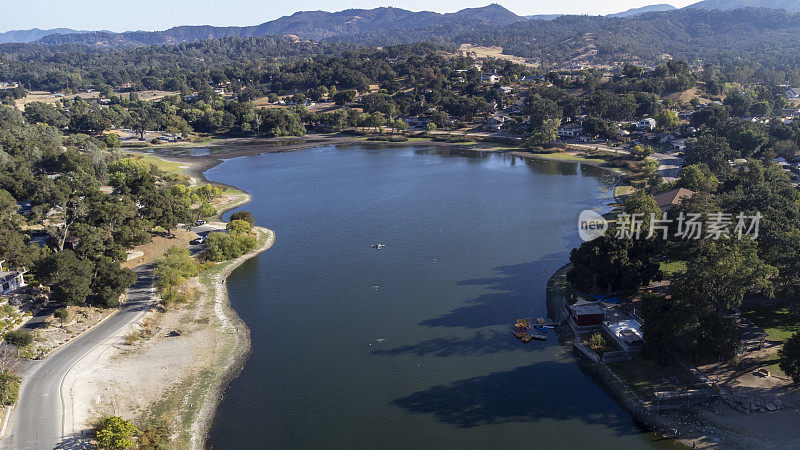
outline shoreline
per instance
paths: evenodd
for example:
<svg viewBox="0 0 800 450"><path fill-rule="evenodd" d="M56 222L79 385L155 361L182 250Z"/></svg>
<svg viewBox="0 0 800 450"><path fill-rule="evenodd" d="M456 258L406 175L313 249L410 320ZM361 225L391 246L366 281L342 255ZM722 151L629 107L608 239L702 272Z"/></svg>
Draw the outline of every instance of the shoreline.
<svg viewBox="0 0 800 450"><path fill-rule="evenodd" d="M203 447L208 438L217 409L223 398L224 392L230 384L242 371L252 351L252 343L250 337L250 330L246 323L241 319L231 305L227 285L227 280L231 273L246 262L272 247L276 239L276 232L263 227L258 226L253 227L267 236L265 242L258 248L227 263L223 269L212 277L213 281L214 311L223 322L222 327L223 331L230 330L234 338L234 349L228 359L229 363L225 369L219 382L206 393L202 406L191 426L191 441L193 449Z"/></svg>
<svg viewBox="0 0 800 450"><path fill-rule="evenodd" d="M223 138L204 144L181 145L140 148L121 148L126 152L144 156L154 156L163 160L180 164L182 172L191 177L213 185L230 187L250 195L235 186L210 180L205 176L205 172L212 169L228 159L272 153L284 153L330 146L350 146L359 145L383 148L402 147L413 145L420 145L483 153L502 153L526 159L582 164L605 170L617 176L627 175L623 170L606 166L601 163L578 156L572 156L575 151L564 148L566 157L559 157L560 152L548 153L534 153L520 146L478 141L462 142L453 142L439 141L428 138L412 138L404 142L373 141L353 136L331 136L319 134L309 134L301 137L285 138ZM192 155L174 152L190 152L198 149L208 149L208 154ZM237 205L226 210L232 209L242 205Z"/></svg>

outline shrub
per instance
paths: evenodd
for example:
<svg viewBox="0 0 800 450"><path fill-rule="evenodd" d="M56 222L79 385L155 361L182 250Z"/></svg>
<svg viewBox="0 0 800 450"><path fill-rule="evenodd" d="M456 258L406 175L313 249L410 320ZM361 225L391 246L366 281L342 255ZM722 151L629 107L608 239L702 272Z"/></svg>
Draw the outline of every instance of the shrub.
<svg viewBox="0 0 800 450"><path fill-rule="evenodd" d="M246 221L236 219L238 220L232 220L226 225L226 229L231 233L236 234L246 234L251 231L252 225Z"/></svg>
<svg viewBox="0 0 800 450"><path fill-rule="evenodd" d="M0 372L0 401L4 405L12 405L17 401L19 392L20 382L20 378L13 374L7 369L2 369Z"/></svg>
<svg viewBox="0 0 800 450"><path fill-rule="evenodd" d="M17 329L19 330L10 331L4 334L4 340L10 344L14 346L19 348L24 347L30 345L33 341L33 336L32 334L21 329Z"/></svg>
<svg viewBox="0 0 800 450"><path fill-rule="evenodd" d="M102 418L96 426L96 432L98 447L104 449L126 449L135 446L134 438L141 433L133 423L117 416Z"/></svg>

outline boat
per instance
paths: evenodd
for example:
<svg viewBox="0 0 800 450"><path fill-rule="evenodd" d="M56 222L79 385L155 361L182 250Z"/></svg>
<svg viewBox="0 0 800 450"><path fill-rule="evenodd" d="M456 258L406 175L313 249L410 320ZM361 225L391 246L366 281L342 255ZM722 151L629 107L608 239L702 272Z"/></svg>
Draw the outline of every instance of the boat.
<svg viewBox="0 0 800 450"><path fill-rule="evenodd" d="M527 333L524 333L521 339L523 343L527 343L531 341L532 337L532 335L526 332Z"/></svg>
<svg viewBox="0 0 800 450"><path fill-rule="evenodd" d="M372 244L371 247L372 248L379 250L380 250L385 247L386 247L386 244Z"/></svg>
<svg viewBox="0 0 800 450"><path fill-rule="evenodd" d="M542 334L531 334L530 337L534 339L542 341L546 341L547 340L547 336Z"/></svg>

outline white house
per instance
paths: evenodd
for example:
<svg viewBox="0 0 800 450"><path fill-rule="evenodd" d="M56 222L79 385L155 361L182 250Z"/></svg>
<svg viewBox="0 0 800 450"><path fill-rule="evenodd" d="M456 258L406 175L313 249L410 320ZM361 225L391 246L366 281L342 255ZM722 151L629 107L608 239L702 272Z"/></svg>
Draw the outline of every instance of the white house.
<svg viewBox="0 0 800 450"><path fill-rule="evenodd" d="M788 99L796 99L800 98L800 88L788 87L783 95Z"/></svg>
<svg viewBox="0 0 800 450"><path fill-rule="evenodd" d="M488 83L493 84L499 82L501 77L499 75L495 74L488 75L482 74L481 77L482 81Z"/></svg>
<svg viewBox="0 0 800 450"><path fill-rule="evenodd" d="M2 266L5 262L3 259L0 263L0 294L6 294L22 287L26 286L23 275L27 272L24 268L12 271L8 271Z"/></svg>
<svg viewBox="0 0 800 450"><path fill-rule="evenodd" d="M645 118L643 119L637 123L637 129L642 130L648 130L646 131L652 130L656 127L656 123L655 119L651 118Z"/></svg>
<svg viewBox="0 0 800 450"><path fill-rule="evenodd" d="M558 136L565 138L574 138L580 135L583 130L581 125L577 124L569 124L559 127L558 132Z"/></svg>

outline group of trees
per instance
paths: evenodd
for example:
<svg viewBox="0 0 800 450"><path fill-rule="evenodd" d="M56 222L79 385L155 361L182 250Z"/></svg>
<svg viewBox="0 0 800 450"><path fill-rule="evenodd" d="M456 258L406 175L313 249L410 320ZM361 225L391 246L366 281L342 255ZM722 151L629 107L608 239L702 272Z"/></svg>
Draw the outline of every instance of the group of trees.
<svg viewBox="0 0 800 450"><path fill-rule="evenodd" d="M0 113L0 215L0 255L10 267L30 267L38 283L51 286L52 298L65 305L92 305L116 307L120 294L136 280L134 272L120 267L129 248L149 241L153 227L161 227L169 232L180 222L191 222L194 214L214 214L208 203L221 192L216 187L188 188L178 176L163 172L142 159L121 157L117 149L107 146L105 142L83 134L63 134L51 124L27 122L17 110L1 106ZM33 243L29 225L41 224L46 232L44 247ZM29 206L21 216L17 202L26 202ZM99 187L106 184L113 188L113 194L104 193Z"/></svg>
<svg viewBox="0 0 800 450"><path fill-rule="evenodd" d="M800 303L800 278L797 274L800 266L800 194L792 185L787 175L772 159L779 153L791 158L796 157L798 130L794 125L773 124L765 125L730 117L728 106L711 106L696 113L692 120L699 129L699 137L690 141L686 154L686 164L677 182L654 187L656 191L679 187L691 189L696 194L670 210L671 223L665 241L658 232L654 238L646 238L646 231L637 239L615 237L619 223L603 237L583 244L571 253L572 268L567 278L584 293L593 291L635 293L661 275L657 267L661 261L684 261L686 269L672 278L667 295L644 294L639 311L644 321L645 356L666 363L677 349L694 358L715 357L730 358L737 352L739 343L738 331L728 315L740 306L746 294L776 295L789 302ZM734 236L718 239L687 240L678 235L674 219L680 215L699 214L705 218L720 212L733 214L760 215L758 239ZM639 213L645 220L642 228L647 229L647 217L661 218L662 213L649 193L640 190L624 203L624 213ZM734 166L730 161L739 157L747 158L747 162ZM795 354L791 343L787 345L784 355Z"/></svg>

